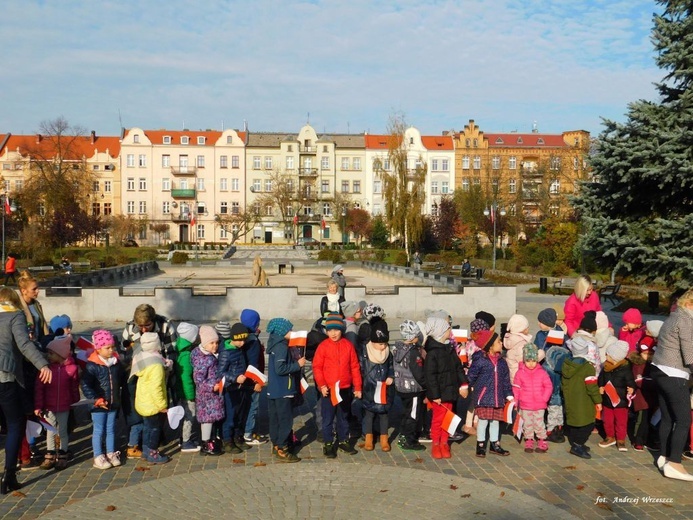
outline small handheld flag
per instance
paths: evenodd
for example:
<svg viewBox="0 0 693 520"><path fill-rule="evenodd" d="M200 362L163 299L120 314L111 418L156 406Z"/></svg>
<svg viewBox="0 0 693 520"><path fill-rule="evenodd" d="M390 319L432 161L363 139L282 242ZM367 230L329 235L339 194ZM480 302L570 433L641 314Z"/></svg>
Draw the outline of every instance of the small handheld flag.
<svg viewBox="0 0 693 520"><path fill-rule="evenodd" d="M383 381L378 381L376 385L374 400L375 404L380 404L382 405L387 404L387 386Z"/></svg>
<svg viewBox="0 0 693 520"><path fill-rule="evenodd" d="M513 401L507 401L504 407L503 413L504 421L508 424L513 424L513 413L515 406L515 402Z"/></svg>
<svg viewBox="0 0 693 520"><path fill-rule="evenodd" d="M309 387L309 385L305 377L302 377L300 380L300 388L301 394L304 394L307 390Z"/></svg>
<svg viewBox="0 0 693 520"><path fill-rule="evenodd" d="M455 433L458 427L461 422L461 418L451 411L447 410L442 422L441 427L445 430L451 435Z"/></svg>
<svg viewBox="0 0 693 520"><path fill-rule="evenodd" d="M331 402L333 406L337 406L343 400L340 393L339 388L340 381L337 381L331 390L330 395Z"/></svg>
<svg viewBox="0 0 693 520"><path fill-rule="evenodd" d="M452 335L456 342L459 343L466 343L468 340L468 331L465 329L451 329Z"/></svg>
<svg viewBox="0 0 693 520"><path fill-rule="evenodd" d="M259 371L255 366L249 365L246 370L245 374L244 374L246 378L250 379L256 383L264 386L267 382L267 376L263 373Z"/></svg>
<svg viewBox="0 0 693 520"><path fill-rule="evenodd" d="M516 438L520 441L522 437L523 433L523 429L524 419L520 416L522 415L518 414L513 424L513 433Z"/></svg>
<svg viewBox="0 0 693 520"><path fill-rule="evenodd" d="M547 335L546 342L547 344L556 345L563 345L565 338L565 334L563 331L555 330L550 330Z"/></svg>
<svg viewBox="0 0 693 520"><path fill-rule="evenodd" d="M604 392L609 398L613 406L616 407L622 401L615 387L611 381L608 381L604 387Z"/></svg>
<svg viewBox="0 0 693 520"><path fill-rule="evenodd" d="M307 331L291 331L288 344L289 347L306 347L307 341Z"/></svg>

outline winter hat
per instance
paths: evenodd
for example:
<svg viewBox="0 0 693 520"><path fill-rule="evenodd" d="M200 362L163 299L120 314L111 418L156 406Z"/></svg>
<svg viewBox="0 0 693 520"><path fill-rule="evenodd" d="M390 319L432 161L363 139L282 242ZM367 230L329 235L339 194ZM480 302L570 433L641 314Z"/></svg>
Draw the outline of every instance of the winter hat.
<svg viewBox="0 0 693 520"><path fill-rule="evenodd" d="M343 266L340 264L338 264L334 266L332 270L332 274L339 273L337 272L343 271Z"/></svg>
<svg viewBox="0 0 693 520"><path fill-rule="evenodd" d="M350 318L354 316L359 309L360 309L358 301L346 301L341 303L341 308L343 313L346 318Z"/></svg>
<svg viewBox="0 0 693 520"><path fill-rule="evenodd" d="M96 350L100 350L102 348L115 345L115 338L108 330L100 329L93 332L92 337L92 342Z"/></svg>
<svg viewBox="0 0 693 520"><path fill-rule="evenodd" d="M552 308L546 308L539 312L538 317L538 321L543 324L551 328L555 327L557 316L556 311Z"/></svg>
<svg viewBox="0 0 693 520"><path fill-rule="evenodd" d="M586 311L583 318L580 323L579 328L588 332L594 332L597 330L596 317L596 311Z"/></svg>
<svg viewBox="0 0 693 520"><path fill-rule="evenodd" d="M507 330L510 333L521 333L529 328L529 323L528 319L524 316L519 314L513 314L508 321Z"/></svg>
<svg viewBox="0 0 693 520"><path fill-rule="evenodd" d="M422 334L422 332L419 327L414 321L410 320L405 320L400 326L400 332L402 336L405 341L410 341Z"/></svg>
<svg viewBox="0 0 693 520"><path fill-rule="evenodd" d="M199 331L199 327L193 324L185 322L181 322L177 328L177 335L192 344L196 341Z"/></svg>
<svg viewBox="0 0 693 520"><path fill-rule="evenodd" d="M240 323L235 323L230 330L230 339L233 341L244 341L248 338L249 334L248 329L244 324Z"/></svg>
<svg viewBox="0 0 693 520"><path fill-rule="evenodd" d="M219 341L219 336L214 328L208 325L203 325L199 327L200 345L203 347L214 341Z"/></svg>
<svg viewBox="0 0 693 520"><path fill-rule="evenodd" d="M326 330L338 330L345 331L345 324L343 319L341 315L337 313L330 313L324 318L323 325Z"/></svg>
<svg viewBox="0 0 693 520"><path fill-rule="evenodd" d="M214 327L215 330L220 338L224 339L229 339L231 336L231 330L230 323L226 321L219 321Z"/></svg>
<svg viewBox="0 0 693 520"><path fill-rule="evenodd" d="M475 318L477 319L481 319L486 322L489 326L489 327L493 327L496 323L496 319L494 315L485 311L480 311L475 314Z"/></svg>
<svg viewBox="0 0 693 520"><path fill-rule="evenodd" d="M47 346L46 349L52 351L62 358L67 359L70 354L72 337L69 335L62 335L64 336L59 336L50 341Z"/></svg>
<svg viewBox="0 0 693 520"><path fill-rule="evenodd" d="M595 317L597 328L596 330L608 329L609 327L609 321L607 315L602 311L597 311L596 313L596 317Z"/></svg>
<svg viewBox="0 0 693 520"><path fill-rule="evenodd" d="M639 325L642 324L642 314L638 309L634 308L628 308L623 314L622 320L624 324L635 324Z"/></svg>
<svg viewBox="0 0 693 520"><path fill-rule="evenodd" d="M449 313L445 310L441 309L437 310L429 310L425 311L425 314L426 318L433 317L440 318L446 320L449 324L451 321L451 317Z"/></svg>
<svg viewBox="0 0 693 520"><path fill-rule="evenodd" d="M557 320L565 320L565 313L563 305L559 305L558 304L553 306L553 308L556 312Z"/></svg>
<svg viewBox="0 0 693 520"><path fill-rule="evenodd" d="M478 333L476 342L478 347L480 347L483 351L488 352L491 346L494 344L498 337L498 333L494 333L489 330L483 330Z"/></svg>
<svg viewBox="0 0 693 520"><path fill-rule="evenodd" d="M371 327L369 339L371 343L389 343L389 332L387 323L383 319L378 319L371 322Z"/></svg>
<svg viewBox="0 0 693 520"><path fill-rule="evenodd" d="M538 361L538 350L537 346L531 343L527 343L523 348L523 361L527 362L528 361Z"/></svg>
<svg viewBox="0 0 693 520"><path fill-rule="evenodd" d="M446 319L434 316L430 316L427 320L425 326L425 335L432 338L439 342L447 330L451 328L449 323Z"/></svg>
<svg viewBox="0 0 693 520"><path fill-rule="evenodd" d="M142 351L149 352L157 352L161 350L161 343L158 334L153 332L146 332L141 335L140 340L140 346Z"/></svg>
<svg viewBox="0 0 693 520"><path fill-rule="evenodd" d="M612 358L617 363L625 359L628 353L629 348L629 344L625 341L621 340L617 340L616 342L606 348L606 354Z"/></svg>
<svg viewBox="0 0 693 520"><path fill-rule="evenodd" d="M659 334L661 328L664 322L660 320L650 320L646 322L646 329L649 334L654 337L657 338Z"/></svg>
<svg viewBox="0 0 693 520"><path fill-rule="evenodd" d="M55 334L60 328L64 332L66 328L72 328L72 323L70 317L66 315L57 315L50 320L49 325L50 330Z"/></svg>
<svg viewBox="0 0 693 520"><path fill-rule="evenodd" d="M470 324L470 332L473 334L486 330L490 330L490 327L488 323L482 319L478 318L473 320Z"/></svg>
<svg viewBox="0 0 693 520"><path fill-rule="evenodd" d="M275 318L270 320L267 326L267 332L271 334L275 334L283 337L290 331L292 330L293 326L292 322L284 318Z"/></svg>
<svg viewBox="0 0 693 520"><path fill-rule="evenodd" d="M582 358L587 359L589 355L589 343L581 337L577 337L568 343L574 358Z"/></svg>
<svg viewBox="0 0 693 520"><path fill-rule="evenodd" d="M381 318L385 318L385 313L383 309L379 306L371 303L366 305L363 309L363 316L369 321L376 317Z"/></svg>
<svg viewBox="0 0 693 520"><path fill-rule="evenodd" d="M257 330L260 324L260 314L256 311L252 309L243 309L240 315L240 322L249 329L253 333Z"/></svg>

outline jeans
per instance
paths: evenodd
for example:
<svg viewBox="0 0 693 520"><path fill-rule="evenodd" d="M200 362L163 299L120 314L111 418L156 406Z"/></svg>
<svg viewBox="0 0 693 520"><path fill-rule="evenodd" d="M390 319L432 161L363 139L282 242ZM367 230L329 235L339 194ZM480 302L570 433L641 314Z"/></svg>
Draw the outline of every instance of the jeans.
<svg viewBox="0 0 693 520"><path fill-rule="evenodd" d="M323 442L328 443L333 442L334 436L333 427L333 423L336 422L337 437L339 442L348 440L349 436L349 424L348 419L351 408L351 403L353 399L353 393L351 388L339 390L343 401L334 407L330 397L323 397L320 402L322 409L322 422Z"/></svg>
<svg viewBox="0 0 693 520"><path fill-rule="evenodd" d="M105 436L106 446L106 453L115 453L115 427L117 411L113 411L95 412L91 413L93 425L92 443L93 453L95 458L104 454L103 447L103 441Z"/></svg>
<svg viewBox="0 0 693 520"><path fill-rule="evenodd" d="M133 447L139 446L142 440L143 430L144 426L142 422L131 425L129 435L128 446Z"/></svg>
<svg viewBox="0 0 693 520"><path fill-rule="evenodd" d="M691 416L690 395L688 385L688 380L682 378L670 377L653 365L652 377L656 384L659 391L659 407L661 411L661 418L659 429L661 448L661 452L670 462L681 463L682 455L685 448L691 425Z"/></svg>
<svg viewBox="0 0 693 520"><path fill-rule="evenodd" d="M157 415L143 417L144 428L143 433L143 445L150 450L158 450L161 428L161 418L163 414L155 414Z"/></svg>
<svg viewBox="0 0 693 520"><path fill-rule="evenodd" d="M222 427L222 437L224 441L243 436L245 428L245 422L247 418L247 401L245 392L238 389L226 390L224 393L224 402L226 415Z"/></svg>
<svg viewBox="0 0 693 520"><path fill-rule="evenodd" d="M256 423L256 418L259 408L260 392L254 392L254 391L250 393L249 398L250 406L249 404L248 416L245 425L245 436L251 436L255 429Z"/></svg>
<svg viewBox="0 0 693 520"><path fill-rule="evenodd" d="M68 452L69 436L68 422L69 411L63 412L47 412L47 422L55 427L58 433L47 431L46 435L47 451L55 452L58 447L54 441L57 434L59 437L59 449L64 452Z"/></svg>
<svg viewBox="0 0 693 520"><path fill-rule="evenodd" d="M25 417L22 411L21 400L20 394L22 390L18 383L16 381L12 382L0 383L0 407L5 417L7 431L7 435L5 441L5 472L12 473L16 471L17 460L21 442L24 436L25 424Z"/></svg>
<svg viewBox="0 0 693 520"><path fill-rule="evenodd" d="M293 423L293 413L292 409L293 401L291 398L281 398L277 399L268 399L269 423L269 432L271 441L273 445L283 449L288 446L289 438Z"/></svg>

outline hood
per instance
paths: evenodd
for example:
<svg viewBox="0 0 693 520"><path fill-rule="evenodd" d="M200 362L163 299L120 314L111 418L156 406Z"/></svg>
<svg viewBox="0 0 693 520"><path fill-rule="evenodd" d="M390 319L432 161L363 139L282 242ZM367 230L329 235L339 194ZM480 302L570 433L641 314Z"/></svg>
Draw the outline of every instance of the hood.
<svg viewBox="0 0 693 520"><path fill-rule="evenodd" d="M266 350L267 355L271 354L277 347L277 346L283 342L286 342L286 339L282 336L275 334L270 334L268 340Z"/></svg>
<svg viewBox="0 0 693 520"><path fill-rule="evenodd" d="M583 358L575 358L573 359L566 359L563 364L562 370L562 374L565 378L569 379L576 376L576 375L581 369L583 365L589 362ZM582 377L582 375L578 375L578 377Z"/></svg>
<svg viewBox="0 0 693 520"><path fill-rule="evenodd" d="M642 365L646 364L646 362L642 357L639 352L634 351L630 353L627 357L628 360L634 365Z"/></svg>
<svg viewBox="0 0 693 520"><path fill-rule="evenodd" d="M512 350L518 346L523 346L528 343L531 343L532 337L531 333L528 335L520 333L506 333L505 337L503 341L503 345L504 349L508 350Z"/></svg>
<svg viewBox="0 0 693 520"><path fill-rule="evenodd" d="M571 349L573 358L584 358L589 355L589 350L592 343L589 339L581 335L575 335L572 339L569 344Z"/></svg>
<svg viewBox="0 0 693 520"><path fill-rule="evenodd" d="M426 342L425 347L425 351L429 351L437 349L443 349L447 347L448 345L441 343L430 337L429 337Z"/></svg>
<svg viewBox="0 0 693 520"><path fill-rule="evenodd" d="M552 370L557 373L561 372L564 361L572 357L570 351L566 347L560 346L553 346L546 351L546 355L545 362L548 367Z"/></svg>
<svg viewBox="0 0 693 520"><path fill-rule="evenodd" d="M179 352L191 351L192 350L192 346L193 344L189 341L181 337L178 337L176 343L176 350Z"/></svg>

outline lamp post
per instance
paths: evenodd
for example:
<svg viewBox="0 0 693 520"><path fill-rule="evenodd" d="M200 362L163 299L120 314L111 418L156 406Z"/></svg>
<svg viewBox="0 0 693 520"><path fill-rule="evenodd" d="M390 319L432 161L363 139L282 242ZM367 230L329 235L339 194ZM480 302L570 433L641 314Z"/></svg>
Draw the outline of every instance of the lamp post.
<svg viewBox="0 0 693 520"><path fill-rule="evenodd" d="M492 269L495 270L496 268L496 244L497 236L496 231L497 227L496 223L497 219L498 209L497 201L494 200L490 208L486 208L483 212L485 216L490 217L491 221L493 225L493 241L492 264ZM500 216L505 216L506 214L505 209L500 209Z"/></svg>
<svg viewBox="0 0 693 520"><path fill-rule="evenodd" d="M346 205L343 205L342 208L342 238L343 248L346 247L346 243L348 239L348 234L346 229L346 225L347 209Z"/></svg>
<svg viewBox="0 0 693 520"><path fill-rule="evenodd" d="M2 215L2 264L3 270L5 263L6 259L5 250L6 239L5 232L5 222L6 214L13 212L17 210L15 203L12 201L10 205L9 197L7 193L1 195L2 198L0 200L2 204L2 209L1 207Z"/></svg>

